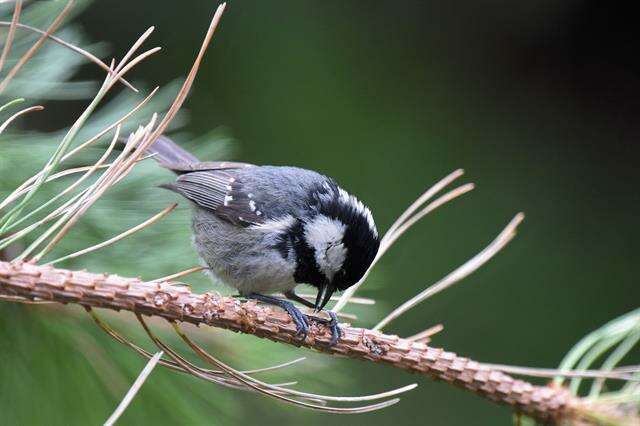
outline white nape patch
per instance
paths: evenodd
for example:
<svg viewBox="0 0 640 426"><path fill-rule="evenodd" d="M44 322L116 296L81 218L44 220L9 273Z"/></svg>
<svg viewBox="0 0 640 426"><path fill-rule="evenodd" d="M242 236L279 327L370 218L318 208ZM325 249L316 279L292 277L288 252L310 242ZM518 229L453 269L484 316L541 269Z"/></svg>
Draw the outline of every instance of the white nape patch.
<svg viewBox="0 0 640 426"><path fill-rule="evenodd" d="M338 187L339 195L340 199L343 203L351 205L355 207L356 211L365 217L372 233L377 237L378 235L377 229L371 212L365 205L354 196L350 194L342 188Z"/></svg>
<svg viewBox="0 0 640 426"><path fill-rule="evenodd" d="M296 222L293 216L288 215L283 217L276 220L269 220L265 222L260 224L256 224L251 226L252 229L261 230L271 233L278 233L283 232L290 228ZM255 213L259 216L263 213L262 212Z"/></svg>
<svg viewBox="0 0 640 426"><path fill-rule="evenodd" d="M251 200L249 202L249 206L252 212L255 212L256 208L256 206L255 201Z"/></svg>
<svg viewBox="0 0 640 426"><path fill-rule="evenodd" d="M229 202L233 200L233 197L229 195L228 195L224 197L224 206L228 206Z"/></svg>
<svg viewBox="0 0 640 426"><path fill-rule="evenodd" d="M341 269L347 254L347 250L342 241L346 227L346 225L335 219L330 218L324 215L318 215L314 220L305 224L304 231L304 237L307 242L314 250L316 261L321 272L331 281L336 273Z"/></svg>

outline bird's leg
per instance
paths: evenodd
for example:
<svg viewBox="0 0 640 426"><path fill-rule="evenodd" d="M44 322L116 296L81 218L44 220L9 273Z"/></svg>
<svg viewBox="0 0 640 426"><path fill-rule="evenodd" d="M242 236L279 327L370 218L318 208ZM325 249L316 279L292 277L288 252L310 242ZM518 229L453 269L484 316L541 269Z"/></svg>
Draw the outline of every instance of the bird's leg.
<svg viewBox="0 0 640 426"><path fill-rule="evenodd" d="M284 295L287 299L295 301L302 304L303 305L310 308L314 308L315 306L313 303L299 296L292 290L285 292Z"/></svg>
<svg viewBox="0 0 640 426"><path fill-rule="evenodd" d="M309 330L309 324L306 316L292 303L272 296L268 296L255 293L251 293L244 296L247 298L257 300L261 302L277 306L285 310L290 315L296 326L296 336L299 336L301 340L305 340Z"/></svg>
<svg viewBox="0 0 640 426"><path fill-rule="evenodd" d="M322 318L314 316L308 315L304 315L309 319L326 324L329 328L331 332L331 336L330 347L336 344L338 340L342 335L342 331L338 325L337 316L334 312L327 310L327 314L330 316L329 320ZM284 293L285 297L290 300L296 301L310 308L314 308L315 306L313 303L299 296L292 290Z"/></svg>

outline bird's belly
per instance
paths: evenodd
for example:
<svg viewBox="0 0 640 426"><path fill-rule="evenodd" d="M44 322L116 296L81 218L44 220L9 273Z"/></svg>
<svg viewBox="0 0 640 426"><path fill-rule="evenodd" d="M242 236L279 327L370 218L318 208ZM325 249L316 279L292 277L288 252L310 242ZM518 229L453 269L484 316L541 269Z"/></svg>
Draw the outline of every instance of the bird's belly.
<svg viewBox="0 0 640 426"><path fill-rule="evenodd" d="M240 228L223 221L206 211L197 210L194 216L193 226L194 230L194 245L199 255L208 267L211 274L221 282L238 290L240 294L259 293L264 294L289 291L297 285L294 280L295 262L286 259L265 240L268 236L248 228Z"/></svg>

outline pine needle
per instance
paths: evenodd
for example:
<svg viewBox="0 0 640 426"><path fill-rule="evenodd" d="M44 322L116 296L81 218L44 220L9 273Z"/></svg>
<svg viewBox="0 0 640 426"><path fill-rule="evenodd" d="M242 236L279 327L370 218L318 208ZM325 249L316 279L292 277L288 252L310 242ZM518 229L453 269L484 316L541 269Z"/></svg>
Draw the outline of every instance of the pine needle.
<svg viewBox="0 0 640 426"><path fill-rule="evenodd" d="M0 93L2 93L6 87L24 65L41 47L48 35L51 35L59 26L62 22L64 18L70 11L74 4L74 0L69 0L63 9L46 31L15 64L0 83Z"/></svg>
<svg viewBox="0 0 640 426"><path fill-rule="evenodd" d="M18 23L22 8L22 0L17 0L15 5L14 10L11 21L9 25L9 29L2 52L0 56L0 72L2 71L5 61L8 55L12 45L14 39L15 31L16 27Z"/></svg>
<svg viewBox="0 0 640 426"><path fill-rule="evenodd" d="M115 76L116 73L110 69L108 65L91 53L60 38L39 29L23 23L16 23L15 27L41 34L50 40L83 56L110 74ZM120 77L119 80L126 86L134 92L138 93L138 89L136 88L124 78ZM7 26L11 27L13 20L12 22L0 21L0 26Z"/></svg>
<svg viewBox="0 0 640 426"><path fill-rule="evenodd" d="M0 126L0 134L2 134L8 125L14 120L18 117L24 114L34 111L39 111L44 110L43 106L37 105L39 106L34 106L21 110L14 114L6 120Z"/></svg>
<svg viewBox="0 0 640 426"><path fill-rule="evenodd" d="M106 426L112 426L120 417L124 412L138 392L159 361L163 354L161 350L155 354L149 361L131 387L114 412L107 420L104 424Z"/></svg>
<svg viewBox="0 0 640 426"><path fill-rule="evenodd" d="M475 256L439 281L404 303L395 309L378 323L372 330L380 330L392 321L428 298L453 285L460 281L474 272L498 253L502 248L508 244L515 235L516 228L521 223L524 218L524 214L518 213L504 229L488 246Z"/></svg>
<svg viewBox="0 0 640 426"><path fill-rule="evenodd" d="M167 215L178 206L174 203L144 222L129 229L110 239L103 242L54 260L45 264L50 265L66 260L72 259L108 246L113 244L155 223Z"/></svg>
<svg viewBox="0 0 640 426"><path fill-rule="evenodd" d="M442 196L433 202L416 214L415 212L425 203L448 185L464 174L463 169L458 169L445 177L428 189L409 206L396 220L382 238L378 253L361 279L357 283L346 290L332 309L332 311L337 313L345 307L349 300L362 285L366 280L370 272L377 263L399 237L414 224L432 211L459 196L473 189L473 184L464 185Z"/></svg>

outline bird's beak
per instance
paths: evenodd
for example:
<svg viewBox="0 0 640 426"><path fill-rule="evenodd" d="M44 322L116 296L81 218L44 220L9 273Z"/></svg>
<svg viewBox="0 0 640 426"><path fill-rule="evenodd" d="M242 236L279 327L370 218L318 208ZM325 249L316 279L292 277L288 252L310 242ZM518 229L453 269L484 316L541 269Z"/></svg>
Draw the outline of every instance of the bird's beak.
<svg viewBox="0 0 640 426"><path fill-rule="evenodd" d="M314 311L316 313L322 310L326 305L335 291L335 287L329 283L325 283L318 292L315 304Z"/></svg>

